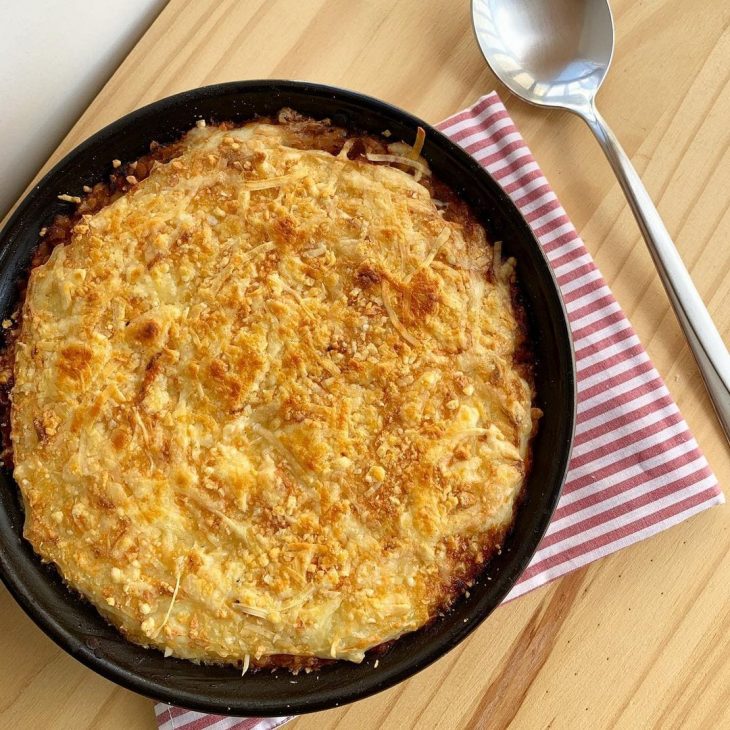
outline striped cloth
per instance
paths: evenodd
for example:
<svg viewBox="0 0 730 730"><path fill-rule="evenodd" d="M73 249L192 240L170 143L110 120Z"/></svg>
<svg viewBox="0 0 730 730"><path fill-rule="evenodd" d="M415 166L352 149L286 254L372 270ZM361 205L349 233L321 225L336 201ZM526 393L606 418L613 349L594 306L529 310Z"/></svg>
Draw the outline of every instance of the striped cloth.
<svg viewBox="0 0 730 730"><path fill-rule="evenodd" d="M650 536L724 500L716 480L664 384L496 93L492 93L438 125L439 129L467 150L503 187L530 223L554 270L566 304L576 350L578 393L576 434L566 484L550 526L527 570L507 597L508 601L590 562ZM191 712L158 703L156 713L160 730L271 730L290 718L227 718Z"/></svg>

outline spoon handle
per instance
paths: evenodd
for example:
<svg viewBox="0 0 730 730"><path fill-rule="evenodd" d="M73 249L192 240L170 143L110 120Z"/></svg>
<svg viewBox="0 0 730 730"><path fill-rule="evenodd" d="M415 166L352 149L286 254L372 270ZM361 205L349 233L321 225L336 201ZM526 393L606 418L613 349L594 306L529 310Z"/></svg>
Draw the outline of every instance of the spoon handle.
<svg viewBox="0 0 730 730"><path fill-rule="evenodd" d="M589 125L602 147L616 174L638 223L673 308L696 360L716 412L726 437L730 442L730 355L687 271L677 250L661 218L638 174L613 133L592 104L591 108L580 114Z"/></svg>

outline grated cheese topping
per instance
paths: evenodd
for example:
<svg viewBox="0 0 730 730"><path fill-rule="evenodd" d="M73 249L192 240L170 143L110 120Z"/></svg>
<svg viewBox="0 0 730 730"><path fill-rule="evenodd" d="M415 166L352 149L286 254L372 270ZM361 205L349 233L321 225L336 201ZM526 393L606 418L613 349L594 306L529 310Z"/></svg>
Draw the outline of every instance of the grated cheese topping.
<svg viewBox="0 0 730 730"><path fill-rule="evenodd" d="M280 654L362 661L365 651L420 627L443 611L499 544L512 522L524 475L534 419L532 379L515 358L525 339L512 295L514 262L496 260L480 225L449 219L431 197L419 133L415 155L367 153L351 158L352 140L337 154L303 145L296 125L258 122L234 130L198 123L181 142L179 157L154 169L122 196L78 224L71 239L31 273L16 352L12 398L14 469L26 507L25 534L36 550L133 641L194 661L243 663L243 671Z"/></svg>

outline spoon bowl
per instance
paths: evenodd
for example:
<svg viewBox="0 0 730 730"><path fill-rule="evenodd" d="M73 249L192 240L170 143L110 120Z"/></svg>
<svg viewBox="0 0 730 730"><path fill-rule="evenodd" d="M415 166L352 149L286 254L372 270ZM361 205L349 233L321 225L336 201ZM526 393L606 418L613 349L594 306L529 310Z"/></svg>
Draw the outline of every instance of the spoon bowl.
<svg viewBox="0 0 730 730"><path fill-rule="evenodd" d="M608 72L614 50L614 24L608 0L472 0L473 26L480 49L495 75L516 95L526 101L539 106L565 109L579 115L591 128L614 170L632 209L675 313L694 355L726 438L730 441L730 355L687 271L661 217L628 157L595 106L595 97Z"/></svg>
<svg viewBox="0 0 730 730"><path fill-rule="evenodd" d="M604 0L474 0L472 6L474 30L482 52L496 76L513 92L528 102L541 106L568 108L575 111L590 106L609 69L614 50L614 30L612 13Z"/></svg>

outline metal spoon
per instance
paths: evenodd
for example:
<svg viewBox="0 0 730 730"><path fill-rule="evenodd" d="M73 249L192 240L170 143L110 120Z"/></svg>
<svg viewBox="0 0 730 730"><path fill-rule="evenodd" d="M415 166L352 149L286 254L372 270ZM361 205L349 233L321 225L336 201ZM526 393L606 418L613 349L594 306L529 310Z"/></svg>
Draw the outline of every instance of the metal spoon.
<svg viewBox="0 0 730 730"><path fill-rule="evenodd" d="M485 58L494 73L514 94L535 105L567 109L581 117L593 131L617 176L639 225L663 284L693 353L726 436L730 441L730 356L667 231L656 208L625 152L595 107L595 96L608 71L614 48L614 29L612 16L607 0L472 0L472 17L477 40Z"/></svg>

